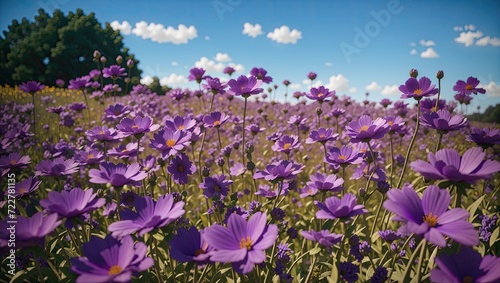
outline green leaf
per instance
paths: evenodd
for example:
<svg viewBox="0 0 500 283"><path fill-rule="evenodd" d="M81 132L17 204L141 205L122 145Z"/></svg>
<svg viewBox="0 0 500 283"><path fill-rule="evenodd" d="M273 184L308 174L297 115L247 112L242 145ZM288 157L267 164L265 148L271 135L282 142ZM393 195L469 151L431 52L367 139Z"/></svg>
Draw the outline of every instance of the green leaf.
<svg viewBox="0 0 500 283"><path fill-rule="evenodd" d="M332 267L330 277L327 278L328 282L331 283L335 283L339 281L338 279L339 279L338 273L337 264L332 264Z"/></svg>
<svg viewBox="0 0 500 283"><path fill-rule="evenodd" d="M310 255L314 255L319 253L321 250L322 249L318 246L316 246L316 247L310 250L309 253Z"/></svg>
<svg viewBox="0 0 500 283"><path fill-rule="evenodd" d="M489 243L490 247L494 245L494 244L497 240L500 232L500 227L497 227L492 233L490 239L489 238Z"/></svg>
<svg viewBox="0 0 500 283"><path fill-rule="evenodd" d="M484 194L483 196L482 196L469 206L467 210L468 210L470 214L469 217L469 222L473 222L476 216L475 215L476 212L479 206L483 200L485 196Z"/></svg>

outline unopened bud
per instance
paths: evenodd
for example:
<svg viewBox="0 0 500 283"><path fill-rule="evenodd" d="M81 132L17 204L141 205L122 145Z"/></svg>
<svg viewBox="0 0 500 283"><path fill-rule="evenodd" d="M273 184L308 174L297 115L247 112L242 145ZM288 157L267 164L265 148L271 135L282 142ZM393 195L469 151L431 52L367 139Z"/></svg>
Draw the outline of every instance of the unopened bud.
<svg viewBox="0 0 500 283"><path fill-rule="evenodd" d="M127 64L126 64L128 68L132 68L134 65L134 61L132 59L128 59L130 60L127 60Z"/></svg>
<svg viewBox="0 0 500 283"><path fill-rule="evenodd" d="M119 54L116 58L116 62L119 66L123 61L123 57L120 55Z"/></svg>
<svg viewBox="0 0 500 283"><path fill-rule="evenodd" d="M444 72L441 70L439 70L436 75L437 79L442 79L444 76Z"/></svg>
<svg viewBox="0 0 500 283"><path fill-rule="evenodd" d="M409 73L410 75L410 77L415 78L419 77L418 76L418 71L415 69L411 69Z"/></svg>

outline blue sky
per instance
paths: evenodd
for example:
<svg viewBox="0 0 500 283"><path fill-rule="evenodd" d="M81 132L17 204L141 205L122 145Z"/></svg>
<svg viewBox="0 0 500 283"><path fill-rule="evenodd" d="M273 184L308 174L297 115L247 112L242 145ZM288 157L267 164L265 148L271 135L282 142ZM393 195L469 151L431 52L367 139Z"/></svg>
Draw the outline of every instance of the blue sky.
<svg viewBox="0 0 500 283"><path fill-rule="evenodd" d="M419 1L415 0L353 1L253 1L248 0L144 1L99 1L42 0L38 1L0 1L0 28L4 31L13 19L33 18L40 7L50 11L57 8L66 13L81 8L87 13L94 12L101 23L114 22L113 26L122 30L125 44L140 61L139 67L143 70L143 77L158 76L171 87L196 87L191 83L186 83L190 67L204 67L210 75L227 77L220 72L223 67L233 63L240 71L233 75L247 74L252 67L264 67L278 86L278 98L283 98L284 87L282 81L288 78L293 84L289 94L296 90L306 91L309 85L303 81L309 71L318 73L316 82L336 90L338 95L346 94L361 102L368 90L370 101L385 98L397 100L400 95L396 88L407 79L409 69L416 68L421 76L427 76L437 83L435 76L437 70L444 69L445 76L442 82L442 98L453 99L453 86L457 80L465 80L470 76L477 77L488 91L486 95L473 97L471 110L480 105L483 111L488 105L500 104L500 23L497 19L500 8L500 1Z"/></svg>

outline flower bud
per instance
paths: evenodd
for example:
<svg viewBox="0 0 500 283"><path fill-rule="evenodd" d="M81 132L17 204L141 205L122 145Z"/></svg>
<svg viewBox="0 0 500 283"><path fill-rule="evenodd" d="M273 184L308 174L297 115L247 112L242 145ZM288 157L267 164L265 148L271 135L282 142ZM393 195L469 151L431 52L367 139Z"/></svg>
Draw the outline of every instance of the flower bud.
<svg viewBox="0 0 500 283"><path fill-rule="evenodd" d="M93 54L93 56L95 59L99 59L101 57L101 53L97 50L95 50Z"/></svg>
<svg viewBox="0 0 500 283"><path fill-rule="evenodd" d="M128 59L126 64L128 68L132 68L134 65L134 61L132 59Z"/></svg>
<svg viewBox="0 0 500 283"><path fill-rule="evenodd" d="M312 72L311 71L308 75L308 77L311 81L315 79L316 79L317 75L316 73Z"/></svg>
<svg viewBox="0 0 500 283"><path fill-rule="evenodd" d="M123 61L123 57L120 55L119 54L116 58L116 62L119 66Z"/></svg>
<svg viewBox="0 0 500 283"><path fill-rule="evenodd" d="M102 63L106 63L107 61L106 57L104 56L100 57L101 64Z"/></svg>
<svg viewBox="0 0 500 283"><path fill-rule="evenodd" d="M410 75L410 77L415 78L419 77L418 76L418 71L415 69L411 69L409 73Z"/></svg>
<svg viewBox="0 0 500 283"><path fill-rule="evenodd" d="M318 116L322 114L323 113L321 108L319 107L316 108L316 113Z"/></svg>
<svg viewBox="0 0 500 283"><path fill-rule="evenodd" d="M204 166L202 170L202 176L204 177L208 177L210 174L210 169L208 167Z"/></svg>
<svg viewBox="0 0 500 283"><path fill-rule="evenodd" d="M247 162L247 169L251 171L255 169L255 165L252 161L248 161L250 162Z"/></svg>
<svg viewBox="0 0 500 283"><path fill-rule="evenodd" d="M442 79L444 76L444 72L441 70L439 70L436 75L437 79Z"/></svg>

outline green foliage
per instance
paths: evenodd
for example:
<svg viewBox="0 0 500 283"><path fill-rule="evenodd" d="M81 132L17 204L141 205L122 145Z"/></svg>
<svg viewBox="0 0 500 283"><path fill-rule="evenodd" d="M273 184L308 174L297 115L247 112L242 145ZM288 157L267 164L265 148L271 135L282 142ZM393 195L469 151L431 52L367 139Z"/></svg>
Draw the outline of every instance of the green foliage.
<svg viewBox="0 0 500 283"><path fill-rule="evenodd" d="M127 59L134 59L134 65L131 69L131 84L139 84L141 71L137 68L138 62L124 45L119 31L114 31L107 22L103 28L101 23L96 19L94 12L87 15L79 8L76 13L70 12L66 16L59 10L55 10L52 16L41 9L32 22L25 18L19 22L13 19L12 23L0 38L0 83L12 85L31 80L39 81L47 85L55 85L56 79L62 79L67 83L71 79L88 74L90 70L98 68L93 59L93 50L99 50L107 59L106 67L115 63L115 58L120 54L123 58L122 67L125 67L128 73L130 69L125 66ZM120 80L120 86L124 89L124 81ZM99 63L101 70L103 64Z"/></svg>
<svg viewBox="0 0 500 283"><path fill-rule="evenodd" d="M148 85L148 90L149 88L152 92L156 92L159 95L163 95L170 90L172 89L167 86L162 86L161 87L159 78L155 76L154 78L153 76L153 81L152 83Z"/></svg>
<svg viewBox="0 0 500 283"><path fill-rule="evenodd" d="M500 123L500 104L496 104L495 106L490 106L486 109L484 113L475 113L467 116L468 119L473 121L477 121L487 123Z"/></svg>

